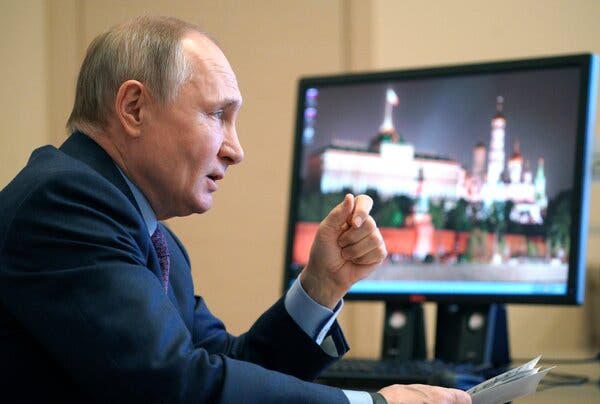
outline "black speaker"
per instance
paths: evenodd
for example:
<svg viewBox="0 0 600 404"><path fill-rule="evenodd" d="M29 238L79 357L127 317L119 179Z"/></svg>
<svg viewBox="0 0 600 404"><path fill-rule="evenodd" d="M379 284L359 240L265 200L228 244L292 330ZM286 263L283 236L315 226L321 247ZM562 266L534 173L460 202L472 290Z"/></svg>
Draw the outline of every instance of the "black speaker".
<svg viewBox="0 0 600 404"><path fill-rule="evenodd" d="M510 363L510 359L508 343L508 335L505 306L497 304L476 304L472 305L438 304L436 326L435 357L448 362L463 363L488 364L496 366L503 366Z"/></svg>
<svg viewBox="0 0 600 404"><path fill-rule="evenodd" d="M425 333L423 317L423 310L421 304L396 304L388 302L386 306L384 331L382 349L382 358L402 361L414 359L425 359L426 355L425 337Z"/></svg>

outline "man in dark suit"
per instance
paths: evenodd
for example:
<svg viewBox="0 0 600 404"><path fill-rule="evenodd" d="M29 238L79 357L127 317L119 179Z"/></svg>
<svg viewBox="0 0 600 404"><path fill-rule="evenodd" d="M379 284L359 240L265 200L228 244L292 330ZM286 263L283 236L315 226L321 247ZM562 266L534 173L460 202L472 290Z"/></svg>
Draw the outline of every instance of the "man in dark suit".
<svg viewBox="0 0 600 404"><path fill-rule="evenodd" d="M231 336L194 293L188 256L180 241L159 220L208 211L212 204L212 197L229 166L239 163L244 156L235 129L235 120L242 101L234 73L220 49L195 26L175 19L143 17L123 23L95 39L89 48L79 76L75 104L68 124L73 133L59 149L47 146L34 151L27 165L0 194L0 352L1 396L3 402L56 402L273 403L330 403L367 400L457 402L470 402L465 392L426 386L390 386L373 395L309 383L321 370L349 349L336 320L343 296L353 283L369 274L387 254L380 234L369 213L372 201L364 195L348 195L321 223L306 268L287 294L258 319L248 332L238 337Z"/></svg>

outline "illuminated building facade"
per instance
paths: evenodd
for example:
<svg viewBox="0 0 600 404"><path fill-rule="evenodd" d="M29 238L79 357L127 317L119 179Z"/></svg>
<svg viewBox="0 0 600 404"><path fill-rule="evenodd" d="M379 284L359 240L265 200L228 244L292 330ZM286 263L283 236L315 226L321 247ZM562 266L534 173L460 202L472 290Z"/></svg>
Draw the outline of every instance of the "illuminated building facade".
<svg viewBox="0 0 600 404"><path fill-rule="evenodd" d="M505 142L506 118L503 111L503 97L497 97L497 112L491 122L491 134L489 154L483 144L477 144L473 149L472 169L468 172L459 162L445 157L417 153L413 145L407 142L397 132L392 121L392 109L400 103L392 88L386 91L386 102L383 122L376 137L372 140L368 148L338 141L334 142L309 158L306 184L319 189L321 193L339 192L348 189L355 193L363 193L369 189L374 190L384 199L399 195L407 195L421 200L434 198L455 201L461 198L473 203L482 203L485 210L495 202L513 201L514 207L510 214L512 220L522 223L543 223L542 214L547 205L546 184L542 158L538 163L535 181L521 153L519 143L515 143L512 155L507 163L505 157Z"/></svg>

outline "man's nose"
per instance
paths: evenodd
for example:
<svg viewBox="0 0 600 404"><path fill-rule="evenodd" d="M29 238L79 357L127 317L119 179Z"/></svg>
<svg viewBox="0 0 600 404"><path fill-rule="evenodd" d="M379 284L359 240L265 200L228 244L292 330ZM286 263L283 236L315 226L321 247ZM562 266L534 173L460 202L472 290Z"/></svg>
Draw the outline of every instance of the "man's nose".
<svg viewBox="0 0 600 404"><path fill-rule="evenodd" d="M219 153L219 157L227 161L228 165L232 165L240 163L243 159L244 155L244 152L239 140L236 129L234 127L225 137Z"/></svg>

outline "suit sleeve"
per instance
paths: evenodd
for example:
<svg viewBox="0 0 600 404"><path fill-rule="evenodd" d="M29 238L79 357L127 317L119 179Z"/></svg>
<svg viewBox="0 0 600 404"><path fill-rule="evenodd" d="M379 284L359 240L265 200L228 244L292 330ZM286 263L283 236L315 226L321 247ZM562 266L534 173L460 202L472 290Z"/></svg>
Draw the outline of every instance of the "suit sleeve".
<svg viewBox="0 0 600 404"><path fill-rule="evenodd" d="M337 322L331 327L326 338L334 344L339 356L332 356L324 350L302 330L285 309L283 296L258 319L248 332L238 337L232 337L227 334L222 323L211 315L201 298L197 298L197 303L194 330L197 345L204 347L211 352L220 352L230 357L258 364L268 369L276 370L309 381L315 379L321 371L335 361L349 349L343 334Z"/></svg>
<svg viewBox="0 0 600 404"><path fill-rule="evenodd" d="M279 301L242 339L232 338L219 328L217 319L209 321L215 328L201 334L220 343L195 343L177 310L162 291L159 280L146 267L150 246L140 217L125 196L111 184L92 173L68 171L55 176L30 192L22 201L14 217L10 218L0 256L0 291L4 305L53 359L92 397L100 402L189 403L224 402L303 403L347 403L341 390L309 383L265 368L283 370L309 380L315 373L316 366L304 365L296 372L286 361L296 359L295 355L287 355L286 360L268 359L266 353L273 342L275 350L270 357L285 351L278 339L290 337L286 332L266 337L273 324L287 321ZM197 310L200 317L207 313L200 302Z"/></svg>

